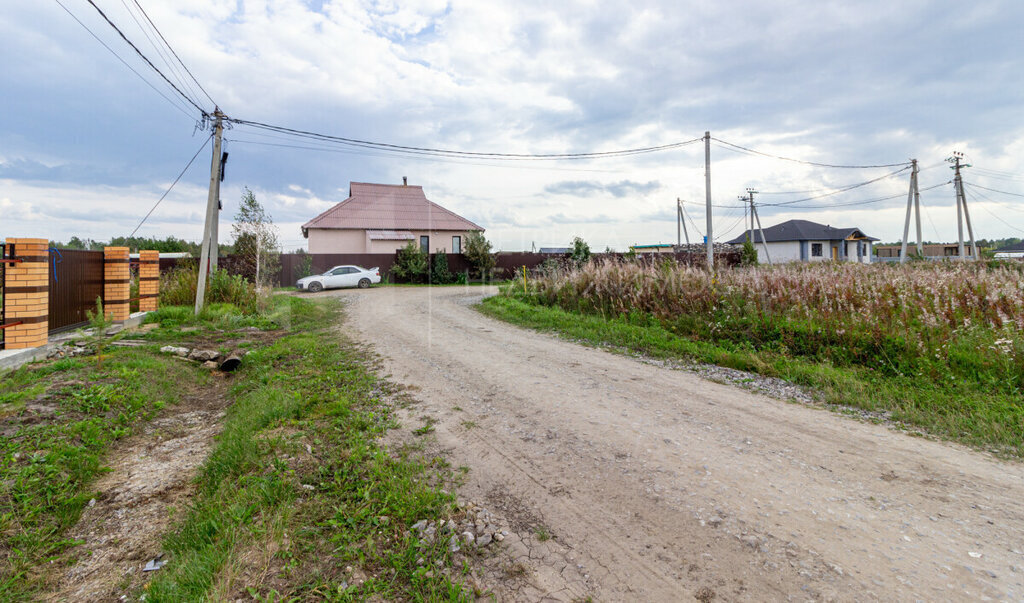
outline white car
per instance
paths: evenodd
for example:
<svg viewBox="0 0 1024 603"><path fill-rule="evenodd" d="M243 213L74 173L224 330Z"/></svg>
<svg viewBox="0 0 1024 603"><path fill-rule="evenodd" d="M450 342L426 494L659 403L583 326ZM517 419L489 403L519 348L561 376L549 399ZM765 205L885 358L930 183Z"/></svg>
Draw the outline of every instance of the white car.
<svg viewBox="0 0 1024 603"><path fill-rule="evenodd" d="M322 274L302 278L297 281L296 288L301 291L306 290L312 292L317 292L331 288L351 287L366 288L373 284L381 283L379 268L375 267L367 270L359 266L351 265L343 265L334 267Z"/></svg>

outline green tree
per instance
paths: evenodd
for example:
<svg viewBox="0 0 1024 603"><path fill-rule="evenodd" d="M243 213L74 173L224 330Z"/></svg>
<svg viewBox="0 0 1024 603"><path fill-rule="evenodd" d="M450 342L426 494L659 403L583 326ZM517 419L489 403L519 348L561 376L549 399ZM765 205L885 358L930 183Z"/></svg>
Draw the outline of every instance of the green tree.
<svg viewBox="0 0 1024 603"><path fill-rule="evenodd" d="M408 245L396 251L396 259L391 271L394 275L403 280L416 283L425 281L429 271L428 256L415 241L409 241Z"/></svg>
<svg viewBox="0 0 1024 603"><path fill-rule="evenodd" d="M463 254L473 266L475 274L480 278L487 280L491 277L493 271L496 264L496 255L492 253L492 245L480 232L475 231L470 233L467 237L464 245Z"/></svg>
<svg viewBox="0 0 1024 603"><path fill-rule="evenodd" d="M578 268L584 265L590 260L591 252L589 246L581 237L577 236L572 240L572 250L570 253L570 259Z"/></svg>
<svg viewBox="0 0 1024 603"><path fill-rule="evenodd" d="M740 257L740 265L745 266L758 265L758 252L752 242L748 239L743 244Z"/></svg>
<svg viewBox="0 0 1024 603"><path fill-rule="evenodd" d="M277 228L273 223L272 219L249 188L245 186L241 203L232 228L235 240L234 246L243 270L253 275L255 285L269 287L279 268L279 261Z"/></svg>

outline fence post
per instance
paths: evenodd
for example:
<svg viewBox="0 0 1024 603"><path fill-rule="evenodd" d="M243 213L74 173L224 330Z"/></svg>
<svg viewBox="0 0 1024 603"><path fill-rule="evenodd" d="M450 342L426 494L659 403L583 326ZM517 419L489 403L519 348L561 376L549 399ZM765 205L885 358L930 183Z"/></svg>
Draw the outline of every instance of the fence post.
<svg viewBox="0 0 1024 603"><path fill-rule="evenodd" d="M44 346L48 341L49 287L49 244L47 239L29 238L6 238L7 258L22 261L7 264L4 276L3 302L5 323L15 325L5 329L4 344L6 349L23 349Z"/></svg>
<svg viewBox="0 0 1024 603"><path fill-rule="evenodd" d="M143 312L155 311L158 307L159 283L159 252L154 250L139 250L139 310Z"/></svg>
<svg viewBox="0 0 1024 603"><path fill-rule="evenodd" d="M108 317L112 315L113 322L122 322L128 319L129 315L130 280L129 263L129 247L104 247L104 312Z"/></svg>

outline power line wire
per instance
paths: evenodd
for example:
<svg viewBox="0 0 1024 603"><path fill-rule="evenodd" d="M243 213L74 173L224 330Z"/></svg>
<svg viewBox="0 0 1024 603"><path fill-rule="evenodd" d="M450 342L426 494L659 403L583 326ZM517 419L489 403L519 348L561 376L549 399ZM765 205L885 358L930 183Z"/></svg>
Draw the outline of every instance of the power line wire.
<svg viewBox="0 0 1024 603"><path fill-rule="evenodd" d="M767 207L776 206L785 206L819 199L856 189L900 174L911 168L908 166L901 169L876 178L837 189L823 194L804 198L776 203L763 203L758 205Z"/></svg>
<svg viewBox="0 0 1024 603"><path fill-rule="evenodd" d="M122 31L106 14L103 10L98 7L93 0L86 0L137 54L169 85L182 97L205 117L209 114L194 101L180 90L166 75L149 60Z"/></svg>
<svg viewBox="0 0 1024 603"><path fill-rule="evenodd" d="M1008 227L1016 231L1024 233L1024 230L1012 225L1001 217L987 208L985 205L979 204L981 208L1001 222ZM978 198L976 191L967 191L971 196L973 200L977 200Z"/></svg>
<svg viewBox="0 0 1024 603"><path fill-rule="evenodd" d="M982 186L974 183L970 183L969 186L986 190L993 192L1014 196L1019 197L1024 197L1024 194L1015 193L1011 192L994 189Z"/></svg>
<svg viewBox="0 0 1024 603"><path fill-rule="evenodd" d="M179 85L186 90L193 101L197 98L195 91L182 76L180 70L169 60L168 55L158 43L154 39L126 0L121 0L121 4L143 34L152 48L156 51L164 65L168 67L169 71Z"/></svg>
<svg viewBox="0 0 1024 603"><path fill-rule="evenodd" d="M53 0L95 39L115 57L159 95L169 102L175 108L191 120L195 117L191 115L182 106L179 102L176 102L155 86L108 45L59 0Z"/></svg>
<svg viewBox="0 0 1024 603"><path fill-rule="evenodd" d="M547 167L535 166L515 166L498 163L486 163L474 162L466 160L446 159L442 156L430 156L404 155L406 159L417 161L426 161L444 163L453 163L486 167L571 172L618 173L622 170ZM380 157L394 159L397 155L368 151L359 151L345 148L297 145L240 139L233 138L229 139L225 138L224 141L242 144L247 144L288 148L363 156ZM255 135L259 133L249 133Z"/></svg>
<svg viewBox="0 0 1024 603"><path fill-rule="evenodd" d="M828 168L849 169L861 169L908 166L911 162L871 165L842 165L814 162L775 155L728 142L717 138L712 137L713 140L721 144L753 154L776 159L809 165Z"/></svg>
<svg viewBox="0 0 1024 603"><path fill-rule="evenodd" d="M627 156L671 150L699 142L701 138L655 146L609 151L582 153L532 154L518 153L504 153L465 151L439 148L409 146L363 140L325 134L239 119L228 119L233 123L286 134L323 141L340 143L346 145L401 153L499 160L555 160L603 158Z"/></svg>
<svg viewBox="0 0 1024 603"><path fill-rule="evenodd" d="M150 24L181 66L191 78L206 97L213 105L217 106L217 104L180 58L176 52L163 35L159 28L155 25L141 5L138 0L132 0L139 9Z"/></svg>
<svg viewBox="0 0 1024 603"><path fill-rule="evenodd" d="M130 238L134 235L171 191L177 183L187 171L192 164L213 137L212 132L204 141L202 145L188 162L184 168L150 210L131 233L128 238Z"/></svg>

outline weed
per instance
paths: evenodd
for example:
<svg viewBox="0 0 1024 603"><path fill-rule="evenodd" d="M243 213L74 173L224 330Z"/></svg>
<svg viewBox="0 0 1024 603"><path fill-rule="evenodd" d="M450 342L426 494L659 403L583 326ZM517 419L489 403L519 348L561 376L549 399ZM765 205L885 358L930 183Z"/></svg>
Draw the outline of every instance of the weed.
<svg viewBox="0 0 1024 603"><path fill-rule="evenodd" d="M828 404L890 411L892 419L1001 454L1024 455L1024 336L1024 295L1020 269L958 263L903 266L793 265L772 268L754 267L721 272L713 278L695 268L592 263L578 270L561 270L532 279L525 294L520 286L503 288L503 296L488 299L480 306L485 313L533 328L553 330L572 339L598 345L611 345L648 355L706 362L782 378L820 391Z"/></svg>
<svg viewBox="0 0 1024 603"><path fill-rule="evenodd" d="M253 351L239 371L222 434L200 472L197 497L163 544L175 561L154 577L146 594L149 601L202 600L246 568L247 551L261 551L273 547L289 553L276 555L268 566L256 567L243 592L228 590L223 597L280 601L309 600L467 600L473 595L429 568L451 563L445 541L431 543L417 539L409 527L424 517L440 517L452 512L453 496L435 487L450 470L443 458L422 459L406 450L386 451L376 441L394 423L390 409L378 397L382 384L367 370L360 348L339 338L335 326L340 315L337 304L283 296L290 324L288 332L269 346ZM359 567L366 577L361 583L334 568ZM312 442L309 454L301 441Z"/></svg>

